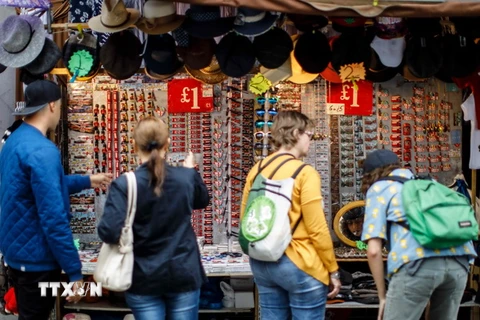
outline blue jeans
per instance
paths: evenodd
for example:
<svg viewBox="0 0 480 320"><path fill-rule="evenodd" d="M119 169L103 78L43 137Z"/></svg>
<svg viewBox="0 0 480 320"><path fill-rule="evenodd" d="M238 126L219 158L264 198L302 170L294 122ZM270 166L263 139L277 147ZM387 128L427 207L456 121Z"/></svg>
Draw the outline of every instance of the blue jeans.
<svg viewBox="0 0 480 320"><path fill-rule="evenodd" d="M132 310L132 312L136 320L160 320L164 319L175 320L197 320L198 317L200 290L195 290L195 291L176 293L170 293L156 296L131 294L127 292L125 295L127 304Z"/></svg>
<svg viewBox="0 0 480 320"><path fill-rule="evenodd" d="M325 317L325 310L328 291L328 287L319 281L298 268L285 254L278 262L266 262L250 259L250 263L256 284L258 288L260 303L260 314L262 320L285 320L289 319L298 320L304 320L308 319L323 320Z"/></svg>

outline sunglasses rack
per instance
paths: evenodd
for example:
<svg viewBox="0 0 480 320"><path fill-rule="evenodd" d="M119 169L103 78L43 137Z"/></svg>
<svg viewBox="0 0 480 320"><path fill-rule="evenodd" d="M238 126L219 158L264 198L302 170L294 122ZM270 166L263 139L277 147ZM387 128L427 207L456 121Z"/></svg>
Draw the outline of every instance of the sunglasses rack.
<svg viewBox="0 0 480 320"><path fill-rule="evenodd" d="M329 118L325 111L326 95L324 80L319 80L305 86L301 95L301 111L305 114L312 120L315 126L313 129L321 138L311 141L309 151L304 161L315 168L320 174L322 187L323 207L326 219L329 224L332 220L330 182L330 135L325 133L329 126Z"/></svg>

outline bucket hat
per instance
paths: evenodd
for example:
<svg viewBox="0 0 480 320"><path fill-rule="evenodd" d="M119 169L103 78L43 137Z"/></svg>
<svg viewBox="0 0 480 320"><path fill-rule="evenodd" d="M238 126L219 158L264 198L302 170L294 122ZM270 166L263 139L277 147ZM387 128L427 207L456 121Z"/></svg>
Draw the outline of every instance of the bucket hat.
<svg viewBox="0 0 480 320"><path fill-rule="evenodd" d="M268 31L260 36L256 36L253 41L253 45L256 57L260 64L266 68L273 69L277 68L283 65L290 56L290 54L293 49L293 42L287 32L277 27L273 27Z"/></svg>
<svg viewBox="0 0 480 320"><path fill-rule="evenodd" d="M98 72L100 68L100 46L97 37L89 33L84 32L83 34L72 34L63 46L62 56L64 64L70 77L72 77L78 71L76 81L87 81L93 78Z"/></svg>
<svg viewBox="0 0 480 320"><path fill-rule="evenodd" d="M125 80L137 73L141 65L142 59L141 54L144 50L140 41L132 32L124 31L125 32L114 33L110 36L105 44L100 51L100 59L106 72L113 78L119 80Z"/></svg>
<svg viewBox="0 0 480 320"><path fill-rule="evenodd" d="M220 14L220 8L215 6L191 5L185 14L186 18L181 27L189 34L198 38L214 38L226 34L232 30L235 17L222 18Z"/></svg>
<svg viewBox="0 0 480 320"><path fill-rule="evenodd" d="M209 66L215 53L216 48L217 44L214 39L202 39L191 36L188 37L188 46L177 46L177 52L184 62L186 66L187 65L192 69L200 69L205 68Z"/></svg>
<svg viewBox="0 0 480 320"><path fill-rule="evenodd" d="M103 0L102 4L101 15L93 17L88 21L88 26L93 30L99 32L118 32L127 29L135 24L138 20L140 16L140 12L138 10L130 8L126 8L123 0Z"/></svg>
<svg viewBox="0 0 480 320"><path fill-rule="evenodd" d="M290 58L291 64L291 68L292 76L287 79L288 80L294 83L299 84L305 84L310 82L314 80L318 77L318 73L309 73L304 70L303 69L296 59L294 53L294 51L298 41L298 37L299 36L295 35L291 37L294 45L294 49L291 53Z"/></svg>
<svg viewBox="0 0 480 320"><path fill-rule="evenodd" d="M145 67L147 74L152 78L162 80L170 77L177 73L183 66L183 63L179 60L177 55L175 41L170 34L164 34L162 35L148 35L147 40L146 47L144 55Z"/></svg>
<svg viewBox="0 0 480 320"><path fill-rule="evenodd" d="M143 7L143 16L136 23L137 28L147 34L164 34L176 29L183 23L185 17L176 14L176 9L174 3L170 1L156 0L148 0Z"/></svg>
<svg viewBox="0 0 480 320"><path fill-rule="evenodd" d="M219 63L222 72L231 77L242 77L252 70L256 61L255 54L252 42L246 37L232 32L225 36L224 36L217 46L216 52L215 54Z"/></svg>
<svg viewBox="0 0 480 320"><path fill-rule="evenodd" d="M274 15L268 11L264 11L251 8L239 7L234 22L233 29L238 33L245 36L257 36L263 34L273 27L278 17L277 15Z"/></svg>
<svg viewBox="0 0 480 320"><path fill-rule="evenodd" d="M12 15L7 17L0 26L0 64L9 67L17 68L22 67L30 63L39 55L43 48L45 41L45 31L43 23L38 17L27 15Z"/></svg>
<svg viewBox="0 0 480 320"><path fill-rule="evenodd" d="M328 40L324 34L320 32L312 31L311 32L307 32L299 36L298 40L295 47L294 54L298 62L305 71L311 73L319 73L324 71L332 59L332 52L330 48Z"/></svg>
<svg viewBox="0 0 480 320"><path fill-rule="evenodd" d="M54 41L46 37L43 48L40 54L29 64L24 67L27 71L33 75L42 75L50 72L61 58L62 54L60 49Z"/></svg>

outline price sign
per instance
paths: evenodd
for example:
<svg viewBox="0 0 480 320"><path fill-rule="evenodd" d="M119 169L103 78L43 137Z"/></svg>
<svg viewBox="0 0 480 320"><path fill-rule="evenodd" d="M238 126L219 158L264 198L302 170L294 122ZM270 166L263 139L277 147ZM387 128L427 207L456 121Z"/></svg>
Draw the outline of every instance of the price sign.
<svg viewBox="0 0 480 320"><path fill-rule="evenodd" d="M174 79L169 82L168 87L168 112L173 113L207 112L213 112L213 86L211 85L204 84L194 79Z"/></svg>
<svg viewBox="0 0 480 320"><path fill-rule="evenodd" d="M345 115L349 115L368 116L372 114L373 100L373 85L371 82L361 80L356 82L356 86L352 83L349 82L345 83L331 83L330 96L328 99L332 104L339 103L345 105Z"/></svg>
<svg viewBox="0 0 480 320"><path fill-rule="evenodd" d="M345 104L341 103L327 103L326 106L326 113L330 115L344 115L345 113Z"/></svg>

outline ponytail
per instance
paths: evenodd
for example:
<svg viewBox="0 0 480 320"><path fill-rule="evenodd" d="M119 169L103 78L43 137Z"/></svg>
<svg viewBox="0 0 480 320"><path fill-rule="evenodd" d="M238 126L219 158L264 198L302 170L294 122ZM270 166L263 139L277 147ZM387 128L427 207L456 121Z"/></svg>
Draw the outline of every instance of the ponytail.
<svg viewBox="0 0 480 320"><path fill-rule="evenodd" d="M159 149L156 148L151 151L149 160L147 164L147 168L148 168L151 174L151 180L150 182L153 187L154 185L154 192L157 196L161 195L162 188L165 177L165 161L162 157Z"/></svg>

